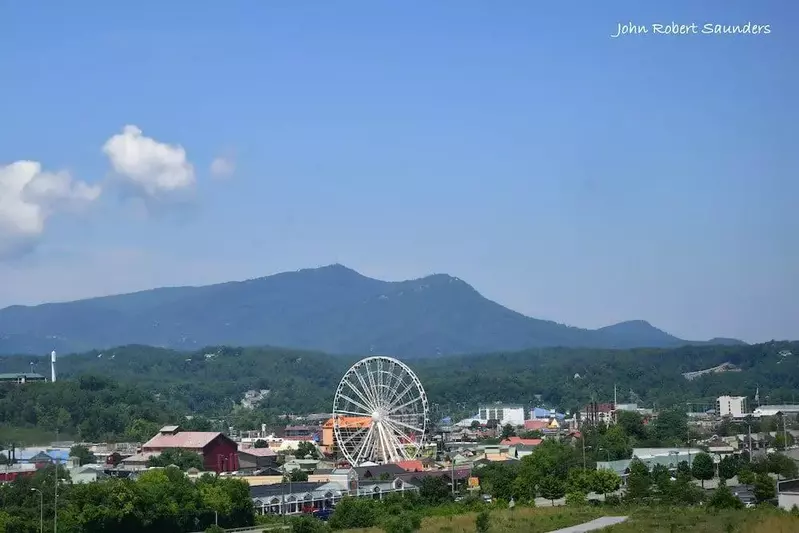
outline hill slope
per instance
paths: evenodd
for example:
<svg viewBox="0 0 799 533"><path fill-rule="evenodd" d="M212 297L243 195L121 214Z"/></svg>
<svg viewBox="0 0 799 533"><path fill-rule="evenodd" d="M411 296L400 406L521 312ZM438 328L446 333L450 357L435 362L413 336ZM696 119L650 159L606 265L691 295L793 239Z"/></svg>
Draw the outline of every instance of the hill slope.
<svg viewBox="0 0 799 533"><path fill-rule="evenodd" d="M70 352L130 344L141 344L191 350L208 345L269 345L318 350L333 353L383 353L406 357L511 350L551 346L614 348L679 346L689 343L660 331L644 321L627 322L596 330L582 329L524 316L487 299L460 279L441 274L410 281L388 282L368 278L339 264L326 267L289 272L257 279L199 287L162 288L137 293L34 306L13 306L0 310L0 353L43 353L53 349Z"/></svg>

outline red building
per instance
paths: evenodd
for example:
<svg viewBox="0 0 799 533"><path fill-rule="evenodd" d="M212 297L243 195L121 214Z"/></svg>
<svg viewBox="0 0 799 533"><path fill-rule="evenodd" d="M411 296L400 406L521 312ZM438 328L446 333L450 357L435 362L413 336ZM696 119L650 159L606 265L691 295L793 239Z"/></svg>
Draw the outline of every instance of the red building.
<svg viewBox="0 0 799 533"><path fill-rule="evenodd" d="M164 426L158 434L143 445L141 451L143 453L156 453L171 449L183 449L200 454L203 458L204 469L208 471L221 472L229 472L238 470L237 444L225 435L219 432L185 432L180 430L179 426Z"/></svg>

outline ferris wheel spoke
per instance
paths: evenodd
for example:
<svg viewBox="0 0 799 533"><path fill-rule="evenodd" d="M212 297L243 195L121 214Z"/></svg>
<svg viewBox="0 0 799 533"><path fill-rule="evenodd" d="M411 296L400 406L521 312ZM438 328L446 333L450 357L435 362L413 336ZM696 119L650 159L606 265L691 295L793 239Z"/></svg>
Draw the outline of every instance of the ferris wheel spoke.
<svg viewBox="0 0 799 533"><path fill-rule="evenodd" d="M359 402L342 393L340 393L340 397L346 400L356 406L362 409L366 412L370 412L370 409Z"/></svg>
<svg viewBox="0 0 799 533"><path fill-rule="evenodd" d="M404 452L405 448L397 436L397 428L391 424L390 419L385 419L386 426L392 431L387 432L389 437L392 442L392 447L396 452L397 458L406 458L407 454Z"/></svg>
<svg viewBox="0 0 799 533"><path fill-rule="evenodd" d="M371 425L364 439L359 444L356 450L354 465L352 466L357 466L360 462L362 454L368 447L368 444L370 441L374 431L374 425Z"/></svg>
<svg viewBox="0 0 799 533"><path fill-rule="evenodd" d="M363 378L359 371L355 371L355 374L365 394L371 401L366 403L373 405L377 405L376 399L373 394L371 394L369 387Z"/></svg>
<svg viewBox="0 0 799 533"><path fill-rule="evenodd" d="M388 397L389 409L391 404L396 403L397 398L398 400L397 392L404 382L404 376L400 375L401 376L396 376L396 381L391 388L389 392Z"/></svg>
<svg viewBox="0 0 799 533"><path fill-rule="evenodd" d="M392 414L412 404L416 403L420 401L419 398L414 398L409 401L403 404L393 408L388 412Z"/></svg>
<svg viewBox="0 0 799 533"><path fill-rule="evenodd" d="M367 364L367 375L368 381L371 386L372 396L375 400L375 406L380 408L381 404L379 398L379 391L375 381L373 373Z"/></svg>
<svg viewBox="0 0 799 533"><path fill-rule="evenodd" d="M394 419L393 418L392 423L396 424L411 430L419 434L419 435L423 435L424 431L423 429L419 428L413 426L398 420Z"/></svg>
<svg viewBox="0 0 799 533"><path fill-rule="evenodd" d="M386 418L386 422L391 426L398 441L402 442L401 441L400 437L405 440L408 444L412 444L416 445L415 443L415 439L410 439L412 438L396 425L396 421Z"/></svg>
<svg viewBox="0 0 799 533"><path fill-rule="evenodd" d="M366 427L358 429L354 434L348 436L350 437L342 442L341 441L341 445L345 445L350 443L351 442L361 433L367 429Z"/></svg>
<svg viewBox="0 0 799 533"><path fill-rule="evenodd" d="M364 393L358 390L348 379L347 384L352 391L355 392L358 397L367 405L372 403L368 397ZM367 412L363 414L371 414L372 410L367 409Z"/></svg>
<svg viewBox="0 0 799 533"><path fill-rule="evenodd" d="M354 411L339 409L335 412L338 414L342 414L349 415L357 417L371 417L371 413L366 413Z"/></svg>
<svg viewBox="0 0 799 533"><path fill-rule="evenodd" d="M415 385L412 381L403 391L403 392L398 395L394 397L392 403L388 406L389 412L395 407L398 402L402 400L405 396Z"/></svg>
<svg viewBox="0 0 799 533"><path fill-rule="evenodd" d="M388 441L384 424L381 421L378 426L379 428L379 433L381 444L383 458L384 462L390 462L391 460L390 449Z"/></svg>

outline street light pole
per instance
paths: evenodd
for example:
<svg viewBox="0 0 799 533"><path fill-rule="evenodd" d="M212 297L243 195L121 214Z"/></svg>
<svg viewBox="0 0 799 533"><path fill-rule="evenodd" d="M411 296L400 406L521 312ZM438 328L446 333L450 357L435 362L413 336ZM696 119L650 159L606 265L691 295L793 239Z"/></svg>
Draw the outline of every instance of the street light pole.
<svg viewBox="0 0 799 533"><path fill-rule="evenodd" d="M39 529L40 533L43 533L43 493L40 489L36 488L31 488L32 493L33 492L38 492L40 499L40 527Z"/></svg>

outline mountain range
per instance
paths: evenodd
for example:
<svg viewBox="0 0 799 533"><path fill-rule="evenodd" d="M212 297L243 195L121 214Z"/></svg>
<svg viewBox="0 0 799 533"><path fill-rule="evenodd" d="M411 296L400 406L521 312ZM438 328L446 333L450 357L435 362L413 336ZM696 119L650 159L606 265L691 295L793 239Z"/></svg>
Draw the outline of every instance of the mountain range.
<svg viewBox="0 0 799 533"><path fill-rule="evenodd" d="M132 344L137 344L191 350L210 345L256 346L269 345L351 354L384 354L402 357L414 357L516 350L540 347L589 347L593 348L674 347L690 344L745 344L733 339L713 339L709 341L684 341L638 319L594 330L578 328L522 315L486 298L461 279L441 273L409 281L389 282L369 278L339 264L242 281L195 287L158 288L134 293L31 306L12 306L0 310L0 353L46 353L53 349L65 353Z"/></svg>

